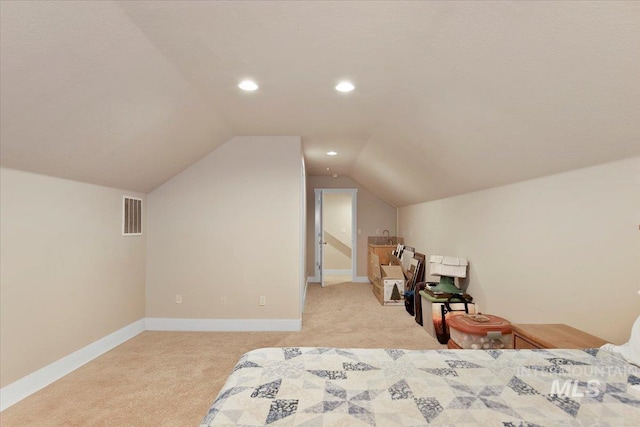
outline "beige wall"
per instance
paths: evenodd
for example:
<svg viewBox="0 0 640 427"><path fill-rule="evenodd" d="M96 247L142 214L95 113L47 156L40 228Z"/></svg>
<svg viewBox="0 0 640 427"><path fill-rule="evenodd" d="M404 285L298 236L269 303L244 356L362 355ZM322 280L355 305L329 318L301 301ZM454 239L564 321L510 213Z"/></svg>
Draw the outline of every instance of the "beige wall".
<svg viewBox="0 0 640 427"><path fill-rule="evenodd" d="M300 319L301 255L303 251L301 236L303 191L301 142L299 137L235 137L148 195L147 308L147 317L202 319ZM267 306L258 306L260 295L266 296ZM176 294L183 297L183 304L175 304Z"/></svg>
<svg viewBox="0 0 640 427"><path fill-rule="evenodd" d="M640 312L640 299L636 293L640 284L640 157L629 160L607 164L456 197L399 208L399 228L407 243L427 253L467 257L470 262L469 292L479 304L482 311L502 316L514 322L527 323L565 323L619 344L628 339L633 322Z"/></svg>
<svg viewBox="0 0 640 427"><path fill-rule="evenodd" d="M122 237L122 198L124 194L142 197L140 194L2 168L0 172L0 250L2 255L0 269L0 352L2 386L9 384L140 319L145 318L145 236Z"/></svg>
<svg viewBox="0 0 640 427"><path fill-rule="evenodd" d="M324 240L328 242L323 249L323 253L325 269L338 270L351 270L352 266L352 260L351 256L352 242L351 236L352 226L352 193L326 193L323 202L323 227L325 235Z"/></svg>
<svg viewBox="0 0 640 427"><path fill-rule="evenodd" d="M397 209L360 185L348 177L333 178L329 176L309 176L307 182L307 277L314 277L315 261L314 233L315 225L315 210L314 189L321 188L357 188L357 228L360 232L357 236L357 276L367 278L367 236L374 236L376 230L389 230L392 236L396 234L397 214Z"/></svg>

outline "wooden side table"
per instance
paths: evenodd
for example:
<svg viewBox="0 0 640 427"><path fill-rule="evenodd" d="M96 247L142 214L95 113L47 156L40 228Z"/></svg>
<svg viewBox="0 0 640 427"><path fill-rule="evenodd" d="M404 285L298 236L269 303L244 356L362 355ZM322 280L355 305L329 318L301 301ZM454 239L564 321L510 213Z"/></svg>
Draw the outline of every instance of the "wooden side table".
<svg viewBox="0 0 640 427"><path fill-rule="evenodd" d="M585 348L598 348L607 342L602 339L564 324L512 324L513 334L514 349L531 349L554 348L576 349Z"/></svg>

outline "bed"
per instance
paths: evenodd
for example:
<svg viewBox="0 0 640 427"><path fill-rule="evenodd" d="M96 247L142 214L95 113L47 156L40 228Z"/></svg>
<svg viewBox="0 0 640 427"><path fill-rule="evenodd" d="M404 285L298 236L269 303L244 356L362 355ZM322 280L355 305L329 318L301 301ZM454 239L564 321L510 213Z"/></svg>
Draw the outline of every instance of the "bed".
<svg viewBox="0 0 640 427"><path fill-rule="evenodd" d="M435 350L302 348L268 348L251 351L242 356L203 420L202 426L415 426L432 425L567 426L590 425L605 426L640 425L640 369L605 351L596 349L572 350Z"/></svg>

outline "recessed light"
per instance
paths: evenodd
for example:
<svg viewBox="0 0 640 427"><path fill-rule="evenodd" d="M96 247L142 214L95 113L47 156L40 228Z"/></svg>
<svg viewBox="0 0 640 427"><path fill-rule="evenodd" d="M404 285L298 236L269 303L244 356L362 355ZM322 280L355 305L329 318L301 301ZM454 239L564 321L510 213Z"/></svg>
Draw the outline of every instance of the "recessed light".
<svg viewBox="0 0 640 427"><path fill-rule="evenodd" d="M238 84L238 87L243 90L248 91L253 91L257 90L259 86L253 81L251 80L244 80Z"/></svg>
<svg viewBox="0 0 640 427"><path fill-rule="evenodd" d="M336 90L340 92L350 92L354 90L355 86L350 82L346 81L342 81L337 85L335 87Z"/></svg>
<svg viewBox="0 0 640 427"><path fill-rule="evenodd" d="M333 178L337 178L338 176L338 174L333 174L332 176Z"/></svg>
<svg viewBox="0 0 640 427"><path fill-rule="evenodd" d="M326 153L327 155L332 156L336 156L338 153L334 151L330 151Z"/></svg>
<svg viewBox="0 0 640 427"><path fill-rule="evenodd" d="M328 167L327 166L326 170L329 171L332 169Z"/></svg>

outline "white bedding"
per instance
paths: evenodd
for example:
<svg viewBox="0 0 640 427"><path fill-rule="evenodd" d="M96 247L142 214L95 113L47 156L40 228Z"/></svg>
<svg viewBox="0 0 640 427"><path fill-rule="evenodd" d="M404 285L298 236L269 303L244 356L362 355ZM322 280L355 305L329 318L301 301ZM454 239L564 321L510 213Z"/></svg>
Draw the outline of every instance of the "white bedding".
<svg viewBox="0 0 640 427"><path fill-rule="evenodd" d="M269 348L249 352L241 358L203 421L201 426L421 426L425 425L488 426L607 426L640 425L640 395L631 387L640 384L640 369L607 352L596 349L576 350L430 350L303 348Z"/></svg>

